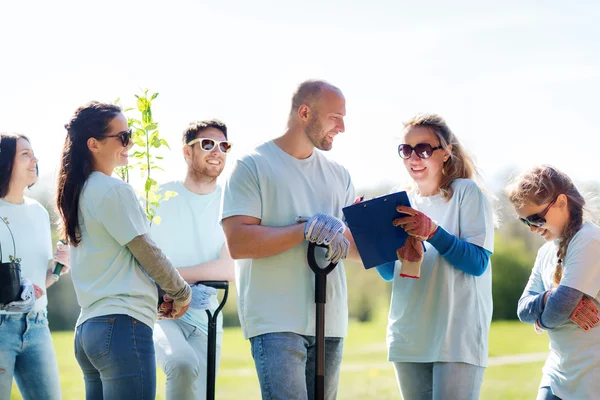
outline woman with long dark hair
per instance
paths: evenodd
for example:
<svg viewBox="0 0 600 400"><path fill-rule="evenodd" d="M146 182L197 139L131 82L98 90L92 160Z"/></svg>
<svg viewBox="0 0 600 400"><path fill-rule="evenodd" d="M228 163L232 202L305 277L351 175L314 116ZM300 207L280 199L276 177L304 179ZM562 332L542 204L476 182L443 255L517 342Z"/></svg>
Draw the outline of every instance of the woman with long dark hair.
<svg viewBox="0 0 600 400"><path fill-rule="evenodd" d="M127 165L131 134L125 117L117 105L92 102L77 109L66 126L67 132L59 172L57 192L57 205L63 221L63 238L71 245L72 277L81 311L75 334L75 355L84 375L87 399L116 398L154 399L156 390L156 367L152 331L157 315L157 291L155 282L161 286L172 299L171 306L161 310L161 318L177 318L185 313L191 300L191 290L165 256L148 237L149 224L133 189L129 184L111 176L115 167Z"/></svg>
<svg viewBox="0 0 600 400"><path fill-rule="evenodd" d="M0 217L6 222L0 224L0 240L3 262L10 260L20 259L21 276L26 285L35 287L35 296L31 288L29 293L21 296L22 300L0 305L0 399L7 399L11 397L13 376L24 399L60 399L60 391L58 369L47 317L47 297L44 289L56 282L53 274L54 264L48 261L53 260L49 214L41 204L34 200L25 196L25 190L38 181L37 162L30 141L25 135L0 134ZM63 273L68 271L68 249L60 243L54 256L54 260L64 264Z"/></svg>

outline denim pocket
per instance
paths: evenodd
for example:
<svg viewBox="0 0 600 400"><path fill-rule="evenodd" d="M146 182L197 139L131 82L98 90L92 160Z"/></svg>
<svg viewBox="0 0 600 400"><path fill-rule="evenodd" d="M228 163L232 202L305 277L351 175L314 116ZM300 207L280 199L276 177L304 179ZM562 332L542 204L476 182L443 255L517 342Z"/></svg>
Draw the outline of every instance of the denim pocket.
<svg viewBox="0 0 600 400"><path fill-rule="evenodd" d="M114 330L115 318L97 317L88 320L83 323L81 331L81 340L82 346L87 356L91 360L96 360L109 354L112 335Z"/></svg>

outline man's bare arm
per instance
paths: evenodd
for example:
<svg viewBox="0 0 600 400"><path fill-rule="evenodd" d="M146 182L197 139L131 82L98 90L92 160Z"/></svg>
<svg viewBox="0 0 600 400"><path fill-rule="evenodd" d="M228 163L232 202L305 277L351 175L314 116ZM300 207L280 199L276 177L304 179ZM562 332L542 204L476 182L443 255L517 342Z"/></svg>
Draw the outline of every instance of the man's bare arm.
<svg viewBox="0 0 600 400"><path fill-rule="evenodd" d="M283 227L269 227L260 225L260 219L247 216L234 216L223 219L222 224L226 237L232 259L250 259L264 258L274 256L290 249L300 244L305 240L304 235L304 230L305 224L295 224Z"/></svg>
<svg viewBox="0 0 600 400"><path fill-rule="evenodd" d="M228 246L224 244L218 259L193 266L177 268L178 272L187 283L192 284L201 281L229 281L231 282L235 280L234 263L229 253Z"/></svg>

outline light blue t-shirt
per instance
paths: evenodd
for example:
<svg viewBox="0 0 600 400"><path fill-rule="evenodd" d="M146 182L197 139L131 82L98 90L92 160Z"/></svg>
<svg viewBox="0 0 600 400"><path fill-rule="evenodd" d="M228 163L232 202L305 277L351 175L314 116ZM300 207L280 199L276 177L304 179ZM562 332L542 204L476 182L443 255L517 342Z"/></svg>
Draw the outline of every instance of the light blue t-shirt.
<svg viewBox="0 0 600 400"><path fill-rule="evenodd" d="M191 192L178 180L161 185L161 190L168 191L175 191L177 195L162 203L156 212L161 219L159 224L154 223L151 228L151 237L167 256L176 268L189 267L218 259L225 243L225 238L220 222L220 212L222 189L218 185L215 191L209 194L201 195ZM190 308L187 313L179 319L195 326L208 335L208 318L205 310ZM212 296L209 309L214 312L219 304L216 296ZM222 332L222 313L218 318L218 332Z"/></svg>
<svg viewBox="0 0 600 400"><path fill-rule="evenodd" d="M354 191L348 171L340 165L327 159L320 151L315 150L310 157L300 160L283 151L272 140L257 147L254 151L237 161L224 190L222 218L241 215L259 218L262 226L279 227L293 225L297 216L312 216L318 213L326 213L342 219L342 208L353 203ZM314 275L309 266L306 259L308 241L275 256L265 258L236 260L236 281L238 293L238 310L244 337L249 338L268 333L281 332L292 332L303 335L315 335ZM327 296L325 308L325 335L329 337L344 337L347 332L348 315L346 277L342 261L327 277Z"/></svg>
<svg viewBox="0 0 600 400"><path fill-rule="evenodd" d="M79 245L70 249L72 279L81 311L77 324L78 326L90 318L112 314L123 314L131 316L152 328L157 317L157 289L154 283L139 266L137 261L126 245L137 236L148 233L149 224L132 187L127 183L99 172L92 172L86 182L79 200L79 214L81 241Z"/></svg>
<svg viewBox="0 0 600 400"><path fill-rule="evenodd" d="M461 362L483 367L487 366L488 350L488 336L492 315L491 264L480 277L468 274L449 264L430 243L425 242L426 249L419 279L401 278L399 274L400 262L396 262L387 334L389 360L395 362ZM454 194L448 202L440 196L421 197L413 193L409 197L413 208L420 210L451 234L463 240L493 252L494 229L493 212L489 199L471 179L457 179L453 183Z"/></svg>
<svg viewBox="0 0 600 400"><path fill-rule="evenodd" d="M547 331L550 339L550 354L543 368L543 376L539 387L550 386L554 395L564 399L594 399L600 397L600 325L588 331L584 331L571 321L567 321L555 328ZM576 289L595 300L596 304L600 306L600 228L592 223L585 223L569 243L563 262L563 274L560 284ZM540 248L528 283L525 290L540 293L553 288L553 276L557 262L558 243L552 240Z"/></svg>
<svg viewBox="0 0 600 400"><path fill-rule="evenodd" d="M52 257L52 248L49 215L45 208L35 200L25 197L22 204L17 205L0 200L0 218L6 218L13 236L16 247L16 256L21 259L21 276L28 279L45 291L47 271L49 266L49 261ZM14 256L13 240L7 227L4 223L0 222L0 240L3 262L10 262L9 256ZM34 311L41 311L46 309L48 301L45 294L35 301ZM0 311L3 314L13 314L10 312Z"/></svg>

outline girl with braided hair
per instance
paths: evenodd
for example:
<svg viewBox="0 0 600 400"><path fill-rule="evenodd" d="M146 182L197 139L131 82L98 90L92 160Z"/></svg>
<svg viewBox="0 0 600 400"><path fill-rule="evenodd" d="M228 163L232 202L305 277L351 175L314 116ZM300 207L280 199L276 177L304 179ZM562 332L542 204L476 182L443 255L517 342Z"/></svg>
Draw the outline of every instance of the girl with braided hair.
<svg viewBox="0 0 600 400"><path fill-rule="evenodd" d="M595 328L599 322L598 307L600 300L600 228L593 223L584 221L584 198L567 175L553 167L543 165L535 167L513 180L506 188L506 194L514 206L519 218L532 232L540 234L548 242L540 248L528 282L518 304L518 316L522 322L534 324L537 333L548 330L550 341L550 354L545 364L537 399L584 399L597 398L600 394L600 328Z"/></svg>

